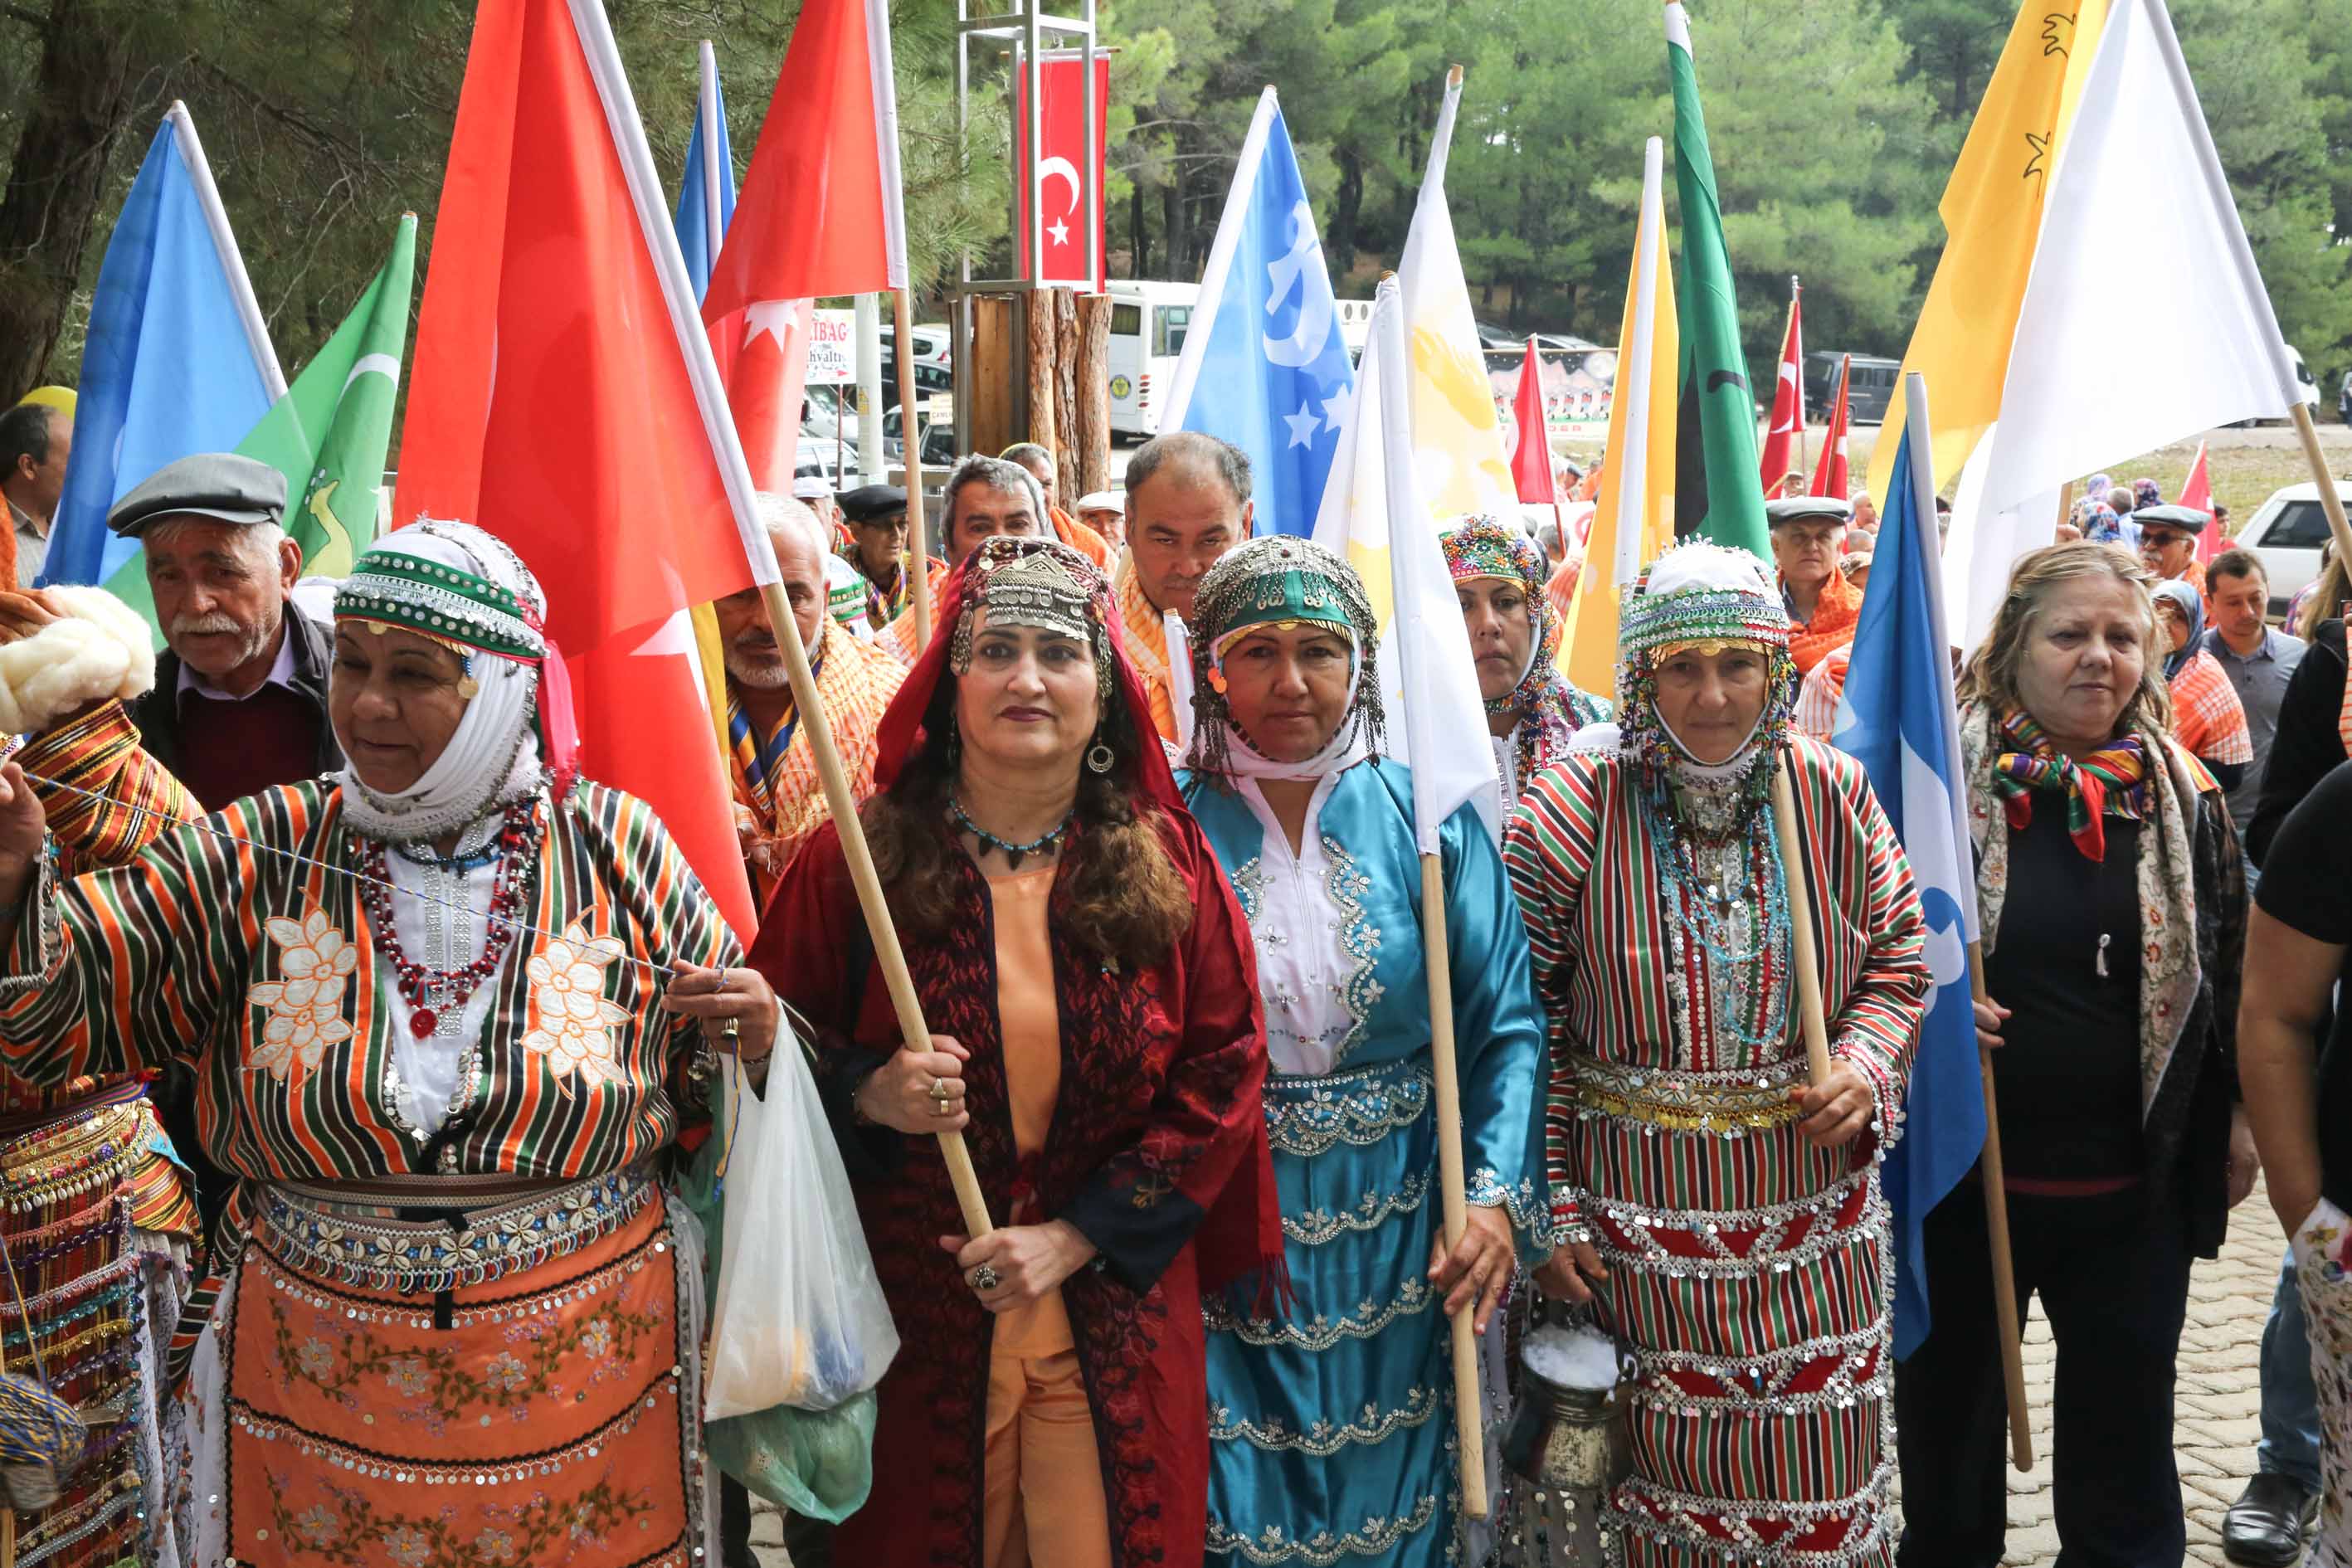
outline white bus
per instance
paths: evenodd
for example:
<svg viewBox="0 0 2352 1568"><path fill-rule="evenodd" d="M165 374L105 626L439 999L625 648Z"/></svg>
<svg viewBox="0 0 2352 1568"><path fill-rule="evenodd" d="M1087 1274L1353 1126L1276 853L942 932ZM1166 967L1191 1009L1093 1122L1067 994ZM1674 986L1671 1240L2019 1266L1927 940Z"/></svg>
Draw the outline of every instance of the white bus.
<svg viewBox="0 0 2352 1568"><path fill-rule="evenodd" d="M1110 422L1113 434L1150 438L1160 432L1160 410L1168 395L1200 290L1196 283L1112 279L1106 289L1113 302L1108 346Z"/></svg>

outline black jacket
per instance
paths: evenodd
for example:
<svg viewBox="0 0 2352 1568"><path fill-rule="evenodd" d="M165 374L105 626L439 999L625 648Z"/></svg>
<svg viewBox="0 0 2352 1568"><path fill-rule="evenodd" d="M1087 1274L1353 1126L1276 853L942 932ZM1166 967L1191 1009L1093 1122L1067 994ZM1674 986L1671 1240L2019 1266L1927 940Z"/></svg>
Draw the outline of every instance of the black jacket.
<svg viewBox="0 0 2352 1568"><path fill-rule="evenodd" d="M2257 806L2246 835L2246 850L2257 867L2262 866L2279 827L2288 815L2347 755L2347 746L2338 730L2347 680L2346 624L2338 618L2323 622L2290 680L2282 702Z"/></svg>
<svg viewBox="0 0 2352 1568"><path fill-rule="evenodd" d="M289 601L284 609L284 625L293 647L293 689L316 708L320 721L320 739L315 774L341 769L344 762L329 718L328 688L333 648L331 627L306 617ZM186 746L181 727L179 691L182 660L168 649L158 658L155 688L133 705L131 713L148 753L176 775L184 771Z"/></svg>

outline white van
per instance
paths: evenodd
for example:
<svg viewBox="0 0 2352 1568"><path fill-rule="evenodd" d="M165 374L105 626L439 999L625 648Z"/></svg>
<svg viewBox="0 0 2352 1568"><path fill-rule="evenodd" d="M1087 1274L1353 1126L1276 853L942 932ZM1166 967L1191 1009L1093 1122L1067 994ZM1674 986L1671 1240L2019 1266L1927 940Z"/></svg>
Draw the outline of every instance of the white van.
<svg viewBox="0 0 2352 1568"><path fill-rule="evenodd" d="M1160 409L1167 395L1199 296L1197 283L1113 279L1106 289L1113 302L1108 345L1110 424L1113 434L1150 438L1160 432Z"/></svg>

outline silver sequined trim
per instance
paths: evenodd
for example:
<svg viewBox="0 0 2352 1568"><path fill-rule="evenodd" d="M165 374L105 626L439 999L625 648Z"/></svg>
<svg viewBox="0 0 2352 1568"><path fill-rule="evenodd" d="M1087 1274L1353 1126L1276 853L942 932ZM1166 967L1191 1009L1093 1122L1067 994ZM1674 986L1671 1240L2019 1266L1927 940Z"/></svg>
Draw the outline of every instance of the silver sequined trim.
<svg viewBox="0 0 2352 1568"><path fill-rule="evenodd" d="M1211 1436L1216 1440L1244 1440L1268 1451L1296 1450L1325 1458L1351 1444L1374 1445L1397 1432L1420 1426L1442 1406L1435 1388L1417 1385L1408 1391L1406 1405L1385 1413L1369 1402L1356 1419L1336 1424L1328 1418L1318 1419L1304 1431L1291 1430L1278 1415L1261 1423L1234 1418L1228 1407L1213 1408Z"/></svg>
<svg viewBox="0 0 2352 1568"><path fill-rule="evenodd" d="M1318 1568L1330 1568L1350 1553L1371 1558L1384 1553L1406 1535L1425 1529L1436 1516L1440 1500L1433 1494L1421 1497L1411 1515L1391 1520L1381 1517L1369 1518L1358 1530L1342 1535L1325 1531L1302 1541L1293 1540L1278 1527L1269 1526L1255 1537L1244 1537L1230 1531L1215 1517L1209 1519L1207 1546L1210 1552L1238 1552L1254 1563L1267 1564L1298 1561Z"/></svg>

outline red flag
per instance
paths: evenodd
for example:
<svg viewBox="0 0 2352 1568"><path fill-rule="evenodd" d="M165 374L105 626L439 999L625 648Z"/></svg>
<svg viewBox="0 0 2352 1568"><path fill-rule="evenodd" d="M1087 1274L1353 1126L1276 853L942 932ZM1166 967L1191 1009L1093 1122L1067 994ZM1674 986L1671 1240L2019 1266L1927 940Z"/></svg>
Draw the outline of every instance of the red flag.
<svg viewBox="0 0 2352 1568"><path fill-rule="evenodd" d="M2207 514L2210 521L2196 538L2196 560L2207 564L2219 554L2222 546L2220 529L2211 521L2212 507L2206 442L2200 440L2192 466L2178 497L2179 504Z"/></svg>
<svg viewBox="0 0 2352 1568"><path fill-rule="evenodd" d="M1107 209L1103 206L1110 59L1098 52L1096 62L1094 157L1087 158L1082 53L1046 54L1040 59L1041 133L1045 267L1043 276L1029 260L1028 180L1016 177L1016 236L1024 262L1022 277L1061 286L1082 283L1087 275L1084 222L1089 191L1095 193L1097 237L1094 289L1099 293L1107 278ZM1015 69L1014 121L1016 176L1026 174L1029 119L1026 105L1027 73ZM1067 201L1061 199L1056 182L1066 182Z"/></svg>
<svg viewBox="0 0 2352 1568"><path fill-rule="evenodd" d="M1770 417L1760 458L1760 479L1766 500L1776 499L1781 494L1785 478L1801 458L1799 443L1804 426L1801 337L1800 302L1794 283Z"/></svg>
<svg viewBox="0 0 2352 1568"><path fill-rule="evenodd" d="M1808 493L1843 499L1848 495L1850 480L1848 441L1849 428L1848 382L1850 374L1851 354L1842 360L1839 382L1822 447Z"/></svg>
<svg viewBox="0 0 2352 1568"><path fill-rule="evenodd" d="M886 0L808 0L802 10L701 310L753 481L761 489L788 490L795 472L813 302L818 297L903 289L907 279L896 110Z"/></svg>
<svg viewBox="0 0 2352 1568"><path fill-rule="evenodd" d="M1535 338L1529 337L1513 405L1517 438L1510 461L1517 499L1524 502L1558 504L1559 500L1549 437L1541 385L1541 368Z"/></svg>
<svg viewBox="0 0 2352 1568"><path fill-rule="evenodd" d="M650 802L736 931L748 939L757 923L686 623L688 606L746 588L754 579L739 521L750 506L727 480L731 436L703 352L689 285L601 6L557 0L483 0L477 19L437 217L412 365L394 515L404 522L427 515L478 522L515 548L548 592L550 636L568 657L581 723L583 772Z"/></svg>

